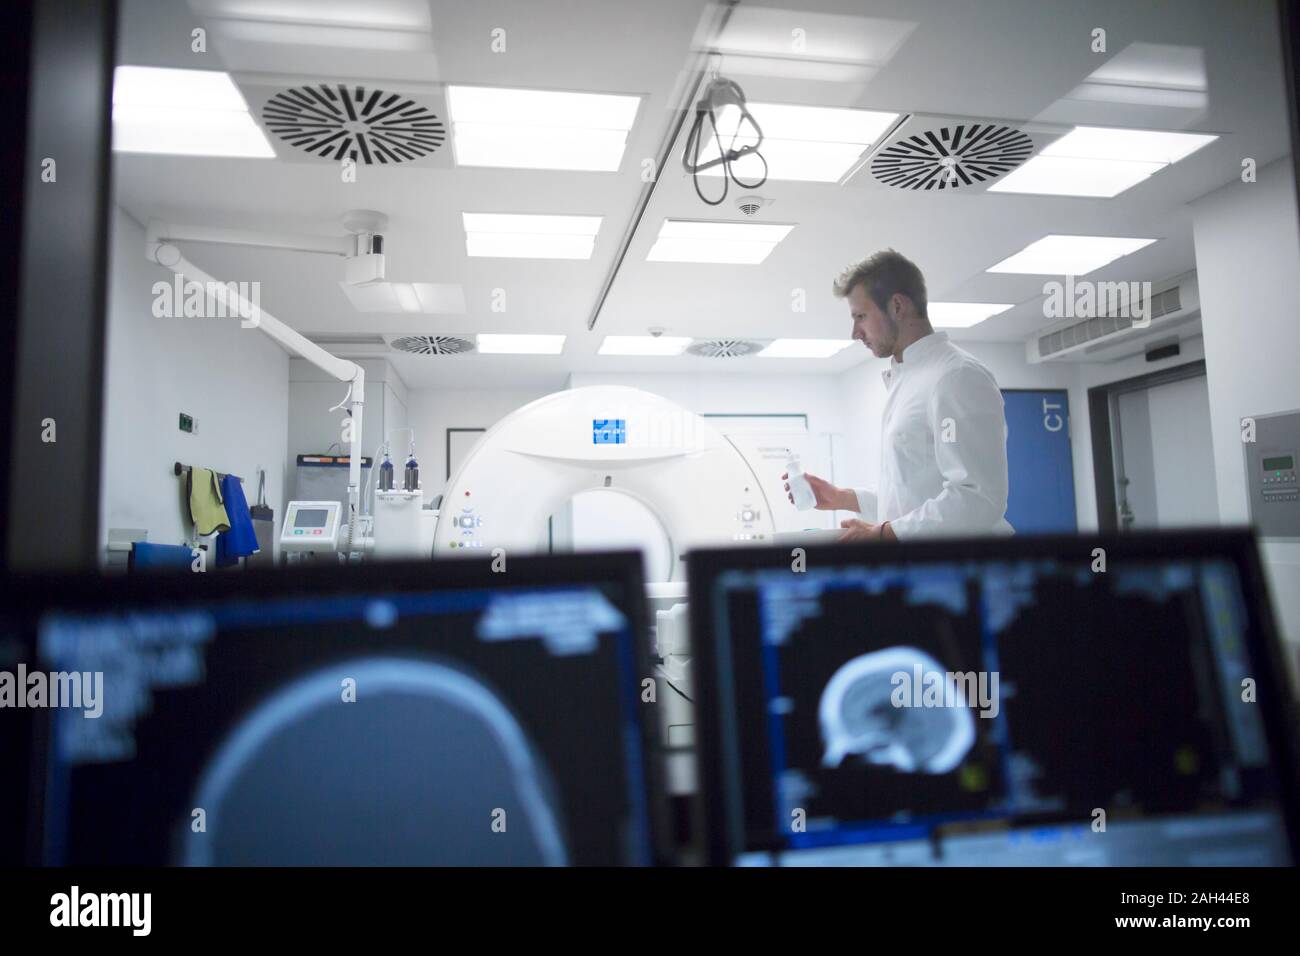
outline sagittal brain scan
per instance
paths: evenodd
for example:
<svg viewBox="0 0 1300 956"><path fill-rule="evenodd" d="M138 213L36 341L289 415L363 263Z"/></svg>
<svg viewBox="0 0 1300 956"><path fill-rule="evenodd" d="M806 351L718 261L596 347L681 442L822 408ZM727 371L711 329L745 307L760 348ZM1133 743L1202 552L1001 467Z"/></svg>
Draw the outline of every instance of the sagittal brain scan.
<svg viewBox="0 0 1300 956"><path fill-rule="evenodd" d="M1099 853L1126 865L1159 858L1176 865L1213 856L1253 863L1277 861L1285 845L1275 808L1279 793L1259 706L1242 702L1242 680L1257 672L1247 655L1248 611L1235 567L1224 559L1129 561L1100 575L1083 563L1031 560L812 568L794 575L785 567L721 570L710 593L719 626L714 639L727 668L720 722L723 791L736 796L728 811L743 823L744 846L810 853L918 841L927 860L931 841L980 833L999 841L1013 826L1054 825L1053 845L1092 861ZM1110 814L1111 833L1133 832L1103 844L1087 841L1095 807ZM1199 814L1203 830L1165 828L1161 814ZM1045 853L1047 845L1024 838L1015 853ZM1177 832L1200 834L1179 844Z"/></svg>
<svg viewBox="0 0 1300 956"><path fill-rule="evenodd" d="M974 722L964 696L936 659L913 647L896 647L857 656L838 668L822 692L819 710L825 767L839 767L850 754L874 764L887 764L902 772L941 774L955 769L975 741ZM919 675L948 693L941 695L938 706L926 706L924 700L914 701L909 684Z"/></svg>

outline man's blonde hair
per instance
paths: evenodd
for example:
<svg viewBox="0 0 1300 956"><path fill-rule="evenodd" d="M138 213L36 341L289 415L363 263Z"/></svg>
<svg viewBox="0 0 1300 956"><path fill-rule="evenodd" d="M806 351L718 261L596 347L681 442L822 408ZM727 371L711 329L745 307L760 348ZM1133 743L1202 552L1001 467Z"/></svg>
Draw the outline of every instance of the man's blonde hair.
<svg viewBox="0 0 1300 956"><path fill-rule="evenodd" d="M833 292L836 297L845 298L859 285L863 285L866 295L883 311L887 310L889 300L896 294L905 295L913 304L919 316L927 317L927 295L924 277L918 267L911 261L893 249L886 249L848 267L833 284Z"/></svg>

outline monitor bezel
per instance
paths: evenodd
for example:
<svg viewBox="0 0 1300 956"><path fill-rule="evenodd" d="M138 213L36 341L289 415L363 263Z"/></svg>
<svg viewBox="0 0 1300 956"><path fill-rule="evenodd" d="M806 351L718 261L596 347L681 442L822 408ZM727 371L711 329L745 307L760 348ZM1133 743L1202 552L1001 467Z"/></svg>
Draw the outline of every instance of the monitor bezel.
<svg viewBox="0 0 1300 956"><path fill-rule="evenodd" d="M1248 629L1249 653L1262 664L1256 687L1270 749L1277 763L1282 809L1291 859L1300 865L1300 753L1296 738L1296 713L1284 651L1254 533L1249 528L1193 528L1174 531L1065 535L1029 535L995 538L940 538L899 542L807 544L802 547L805 566L917 562L990 561L1049 558L1078 553L1081 561L1091 563L1094 549L1104 548L1108 565L1129 556L1143 558L1215 556L1229 557L1238 570L1247 602L1255 594L1267 598L1248 609L1255 626ZM714 586L719 576L728 571L791 567L793 549L773 545L694 550L687 555L690 633L696 691L697 831L696 851L707 865L728 866L749 847L735 845L727 809L736 804L721 763L723 748L721 713L717 704L722 686L716 644L712 631Z"/></svg>

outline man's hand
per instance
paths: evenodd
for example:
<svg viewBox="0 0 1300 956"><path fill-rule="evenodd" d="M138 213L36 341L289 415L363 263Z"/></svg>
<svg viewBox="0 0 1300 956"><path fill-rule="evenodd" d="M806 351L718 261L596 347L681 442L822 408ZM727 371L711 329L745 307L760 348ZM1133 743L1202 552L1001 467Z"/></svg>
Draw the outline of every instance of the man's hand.
<svg viewBox="0 0 1300 956"><path fill-rule="evenodd" d="M841 510L858 511L857 495L850 489L842 489L814 475L804 472L815 497L815 510ZM790 502L794 501L788 481L789 473L783 473L781 478L786 481L784 487Z"/></svg>
<svg viewBox="0 0 1300 956"><path fill-rule="evenodd" d="M843 533L837 540L843 542L878 541L883 540L894 541L898 540L887 522L874 524L856 519L847 519L841 522L841 528L845 529Z"/></svg>

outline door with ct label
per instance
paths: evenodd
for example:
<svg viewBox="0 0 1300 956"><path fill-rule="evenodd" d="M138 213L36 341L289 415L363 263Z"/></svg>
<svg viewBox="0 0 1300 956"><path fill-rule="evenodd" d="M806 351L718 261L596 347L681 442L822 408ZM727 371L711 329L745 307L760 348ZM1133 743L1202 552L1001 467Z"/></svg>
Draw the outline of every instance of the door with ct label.
<svg viewBox="0 0 1300 956"><path fill-rule="evenodd" d="M1069 421L1068 394L1066 390L1003 390L1007 428L1007 449L1009 476L1009 492L1006 518L1017 534L1076 532L1077 522Z"/></svg>

